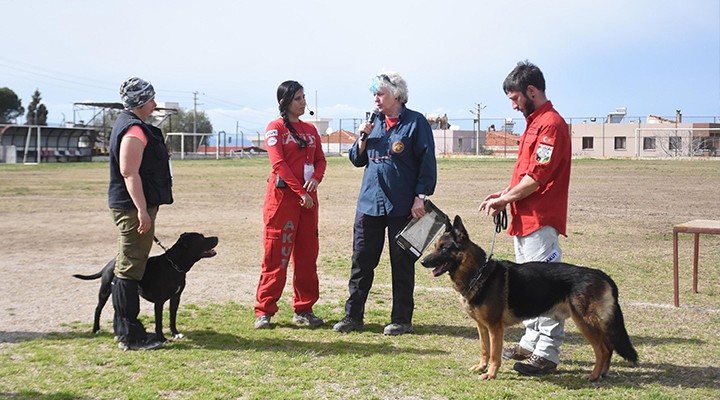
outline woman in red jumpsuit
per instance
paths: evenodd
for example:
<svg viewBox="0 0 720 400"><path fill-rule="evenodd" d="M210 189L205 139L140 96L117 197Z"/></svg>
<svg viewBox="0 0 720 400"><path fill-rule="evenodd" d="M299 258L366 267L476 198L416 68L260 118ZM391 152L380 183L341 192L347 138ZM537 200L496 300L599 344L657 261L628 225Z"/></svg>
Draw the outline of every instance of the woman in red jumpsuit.
<svg viewBox="0 0 720 400"><path fill-rule="evenodd" d="M322 325L324 321L313 313L312 308L319 298L319 284L317 272L317 260L319 248L318 235L318 205L317 188L324 175L326 162L317 130L314 126L298 119L305 112L306 104L303 87L297 81L286 81L279 86L276 93L281 117L268 123L265 135L266 146L272 167L263 208L264 230L264 254L260 279L257 287L255 313L255 329L270 329L270 319L278 310L277 304L286 282L288 265L292 262L293 270L293 289L292 306L294 310L293 320L296 324L314 327Z"/></svg>

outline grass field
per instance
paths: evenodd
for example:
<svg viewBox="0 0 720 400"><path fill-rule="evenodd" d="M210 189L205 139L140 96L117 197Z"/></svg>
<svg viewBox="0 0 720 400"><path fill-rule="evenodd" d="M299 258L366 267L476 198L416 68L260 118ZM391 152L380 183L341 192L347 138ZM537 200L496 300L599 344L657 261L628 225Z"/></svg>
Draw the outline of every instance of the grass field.
<svg viewBox="0 0 720 400"><path fill-rule="evenodd" d="M397 399L520 399L532 398L653 399L720 399L720 237L700 237L700 294L691 292L692 235L681 236L680 308L672 307L672 225L694 219L720 219L720 162L703 160L574 160L571 180L568 237L561 239L564 261L602 269L617 281L627 328L640 357L640 365L634 368L615 356L608 379L594 384L583 380L594 360L591 348L569 320L558 374L539 378L518 376L507 361L494 381L481 381L468 368L480 359L475 325L463 312L446 276L435 278L418 264L416 276L415 334L387 338L380 333L389 320L391 299L388 257L383 256L367 306L365 332L341 335L330 329L342 316L347 289L354 209L362 173L345 159L331 158L320 191L320 254L321 298L314 310L328 322L317 331L293 327L287 286L271 331L252 330L254 296L261 256L261 208L269 165L267 159L174 162L176 204L161 208L156 234L167 246L185 230L220 236L217 257L199 262L188 275L188 285L179 311L178 328L187 336L155 352L119 352L111 336L111 305L103 313L103 335L90 334L98 285L73 279L70 274L96 272L114 255L116 231L106 206L107 163L0 165L0 398L23 399L158 399L316 399L320 398ZM492 238L492 220L476 212L482 197L507 185L513 165L512 159L440 159L438 187L432 201L451 216L461 215L473 240L487 249ZM503 233L495 244L495 258L513 258L511 238ZM506 343L516 342L523 333L518 325L506 331ZM143 321L152 330L151 305L143 302Z"/></svg>

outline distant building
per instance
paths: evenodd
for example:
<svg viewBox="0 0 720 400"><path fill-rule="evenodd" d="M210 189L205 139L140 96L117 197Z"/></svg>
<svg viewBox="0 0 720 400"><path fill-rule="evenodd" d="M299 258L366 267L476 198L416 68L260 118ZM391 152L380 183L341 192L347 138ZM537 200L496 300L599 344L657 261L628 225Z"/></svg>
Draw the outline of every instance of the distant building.
<svg viewBox="0 0 720 400"><path fill-rule="evenodd" d="M704 156L711 157L720 156L720 123L683 123L681 114L678 109L675 120L649 115L643 123L641 118L633 119L626 123L622 122L626 115L626 108L618 108L616 112L610 112L606 123L591 123L569 124L572 140L572 151L574 156L580 156L604 158L655 158Z"/></svg>
<svg viewBox="0 0 720 400"><path fill-rule="evenodd" d="M339 130L326 135L321 134L321 138L323 151L326 155L335 155L347 153L357 139L359 135L343 130Z"/></svg>
<svg viewBox="0 0 720 400"><path fill-rule="evenodd" d="M477 142L484 143L486 131L482 131L478 132L473 130L462 130L458 129L454 126L450 126L450 129L442 130L436 129L432 130L435 143L435 153L439 155L450 155L454 154L459 155L463 154L468 155L472 155L477 154Z"/></svg>
<svg viewBox="0 0 720 400"><path fill-rule="evenodd" d="M493 155L502 156L508 156L517 157L521 135L518 135L511 132L488 130L486 133L485 141L483 149L487 152L489 152Z"/></svg>

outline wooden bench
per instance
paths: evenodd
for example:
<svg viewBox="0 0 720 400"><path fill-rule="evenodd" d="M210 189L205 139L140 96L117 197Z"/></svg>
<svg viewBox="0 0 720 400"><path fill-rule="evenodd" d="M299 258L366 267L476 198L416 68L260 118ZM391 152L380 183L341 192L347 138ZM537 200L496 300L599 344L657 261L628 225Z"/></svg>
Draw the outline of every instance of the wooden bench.
<svg viewBox="0 0 720 400"><path fill-rule="evenodd" d="M674 303L675 307L679 307L679 281L678 258L678 233L694 233L693 273L693 292L698 294L698 266L699 234L711 234L720 235L720 221L714 220L693 220L688 222L673 226L673 262L674 284Z"/></svg>

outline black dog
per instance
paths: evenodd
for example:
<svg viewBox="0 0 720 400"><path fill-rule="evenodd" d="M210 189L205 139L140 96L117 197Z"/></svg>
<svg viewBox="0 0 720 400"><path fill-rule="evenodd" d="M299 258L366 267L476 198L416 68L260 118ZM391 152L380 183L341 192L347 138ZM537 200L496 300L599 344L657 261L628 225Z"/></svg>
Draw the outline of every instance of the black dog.
<svg viewBox="0 0 720 400"><path fill-rule="evenodd" d="M173 339L182 338L176 327L176 316L181 296L186 283L186 274L196 262L203 258L215 257L216 253L214 249L218 243L218 237L205 237L201 233L183 233L175 244L162 255L149 257L143 278L139 283L139 294L145 299L154 303L156 338L164 343L167 339L163 336L162 313L165 302L170 299L170 328ZM91 280L102 278L99 293L99 300L95 311L93 333L100 333L100 318L102 310L111 294L116 259L112 259L98 274L86 275L75 274L74 277L85 280Z"/></svg>
<svg viewBox="0 0 720 400"><path fill-rule="evenodd" d="M473 366L471 370L486 372L481 375L481 379L494 379L500 366L504 331L506 327L523 320L543 315L553 315L558 321L570 317L592 346L595 353L595 366L587 379L595 381L607 375L613 350L632 363L637 363L638 356L630 341L618 300L618 289L614 281L606 274L599 270L563 263L532 262L521 264L505 261L488 260L484 251L471 241L460 217L456 216L452 226L447 220L446 231L438 240L434 250L422 260L422 265L433 270L433 275L437 276L448 273L455 289L461 294L466 311L476 321L482 355L480 363Z"/></svg>

